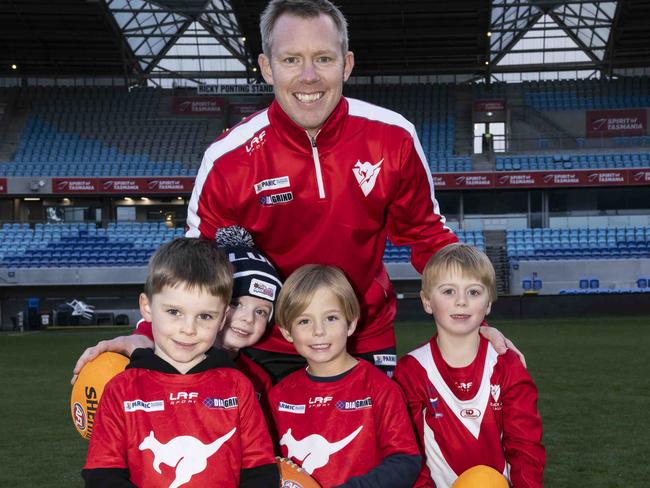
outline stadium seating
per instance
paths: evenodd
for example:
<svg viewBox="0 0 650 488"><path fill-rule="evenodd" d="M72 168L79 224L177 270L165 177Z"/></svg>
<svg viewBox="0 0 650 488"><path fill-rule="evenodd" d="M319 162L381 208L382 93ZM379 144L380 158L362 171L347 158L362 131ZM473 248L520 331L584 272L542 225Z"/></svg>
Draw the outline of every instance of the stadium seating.
<svg viewBox="0 0 650 488"><path fill-rule="evenodd" d="M383 260L387 263L406 262L410 261L410 246L396 246L387 241L387 245L385 251ZM485 251L485 241L482 232L478 231L454 231L460 241L477 247L483 251Z"/></svg>
<svg viewBox="0 0 650 488"><path fill-rule="evenodd" d="M601 152L589 154L585 153L571 154L521 155L523 154L496 157L495 167L497 171L566 170L617 168L633 168L650 166L650 153L637 152L633 153L605 153Z"/></svg>
<svg viewBox="0 0 650 488"><path fill-rule="evenodd" d="M568 80L536 81L524 82L523 87L524 100L526 104L540 111L556 111L630 108L650 106L650 79L646 77L629 77L616 80Z"/></svg>
<svg viewBox="0 0 650 488"><path fill-rule="evenodd" d="M32 106L20 140L17 146L14 162L0 164L0 176L186 176L195 174L206 144L213 135L209 133L209 123L206 119L194 120L159 116L164 105L161 91L152 89L136 89L129 91L111 88L41 88L21 96Z"/></svg>
<svg viewBox="0 0 650 488"><path fill-rule="evenodd" d="M0 229L0 266L8 268L86 267L105 267L144 266L157 247L162 243L184 234L184 228L169 228L162 222L119 222L109 224L107 228L97 228L94 223L37 224L31 229L27 223L6 223Z"/></svg>
<svg viewBox="0 0 650 488"><path fill-rule="evenodd" d="M618 228L576 229L536 229L508 230L506 234L507 254L511 261L533 260L600 259L613 259L646 258L650 257L650 228L640 227ZM600 286L591 282L592 278L584 278L585 283L580 283L580 289L598 288Z"/></svg>

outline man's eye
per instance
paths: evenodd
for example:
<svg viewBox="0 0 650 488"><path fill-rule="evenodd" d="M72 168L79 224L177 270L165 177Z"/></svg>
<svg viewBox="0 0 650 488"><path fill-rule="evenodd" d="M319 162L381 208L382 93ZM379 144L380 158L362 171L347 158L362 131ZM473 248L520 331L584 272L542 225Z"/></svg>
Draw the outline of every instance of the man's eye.
<svg viewBox="0 0 650 488"><path fill-rule="evenodd" d="M332 61L333 60L331 57L327 56L322 56L318 58L318 62L321 63L328 63Z"/></svg>

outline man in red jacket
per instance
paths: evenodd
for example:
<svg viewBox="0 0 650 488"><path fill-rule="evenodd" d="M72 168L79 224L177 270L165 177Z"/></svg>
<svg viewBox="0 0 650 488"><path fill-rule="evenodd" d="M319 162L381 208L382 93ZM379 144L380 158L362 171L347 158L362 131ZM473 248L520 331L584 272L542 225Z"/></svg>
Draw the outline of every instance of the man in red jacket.
<svg viewBox="0 0 650 488"><path fill-rule="evenodd" d="M396 315L396 297L382 260L387 236L394 245L411 245L413 266L420 272L431 255L457 239L440 212L427 162L413 125L400 115L386 109L342 96L343 83L349 78L354 65L354 54L348 50L347 23L341 11L327 0L272 0L262 14L260 25L264 52L258 57L262 75L274 87L275 100L269 108L257 113L218 138L206 151L195 182L187 219L189 237L215 239L221 229L236 224L250 231L258 248L272 261L284 279L301 265L312 263L332 265L343 270L357 292L362 310L361 321L348 346L351 353L367 359L390 374L396 363L393 323ZM249 353L277 379L305 364L275 327ZM505 351L504 338L495 330L497 350Z"/></svg>

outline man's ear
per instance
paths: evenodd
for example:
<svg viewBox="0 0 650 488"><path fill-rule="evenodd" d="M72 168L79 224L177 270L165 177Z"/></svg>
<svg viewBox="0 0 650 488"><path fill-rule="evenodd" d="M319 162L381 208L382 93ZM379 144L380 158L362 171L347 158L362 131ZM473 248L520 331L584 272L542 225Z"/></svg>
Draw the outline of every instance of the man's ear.
<svg viewBox="0 0 650 488"><path fill-rule="evenodd" d="M347 336L349 337L353 334L356 329L357 323L358 323L358 319L355 319L348 324Z"/></svg>
<svg viewBox="0 0 650 488"><path fill-rule="evenodd" d="M292 343L294 342L292 336L291 338L291 333L282 327L279 327L279 329L284 338L289 342Z"/></svg>
<svg viewBox="0 0 650 488"><path fill-rule="evenodd" d="M148 322L152 322L152 318L151 305L149 299L145 293L141 293L139 297L139 304L140 312L143 318Z"/></svg>
<svg viewBox="0 0 650 488"><path fill-rule="evenodd" d="M343 81L346 82L349 78L353 69L354 65L354 56L353 52L349 51L345 54L344 58L344 62Z"/></svg>
<svg viewBox="0 0 650 488"><path fill-rule="evenodd" d="M430 314L434 313L429 299L422 289L420 292L420 296L423 306L423 307L426 312L426 313Z"/></svg>
<svg viewBox="0 0 650 488"><path fill-rule="evenodd" d="M260 69L262 75L265 81L270 85L274 84L273 76L270 59L262 52L258 57L258 62Z"/></svg>

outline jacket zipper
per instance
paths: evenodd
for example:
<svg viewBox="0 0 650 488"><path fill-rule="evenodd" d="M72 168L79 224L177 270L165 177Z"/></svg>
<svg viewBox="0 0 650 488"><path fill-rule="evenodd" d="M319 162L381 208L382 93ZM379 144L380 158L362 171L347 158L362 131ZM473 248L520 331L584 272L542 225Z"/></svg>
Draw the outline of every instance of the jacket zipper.
<svg viewBox="0 0 650 488"><path fill-rule="evenodd" d="M310 138L312 149L312 154L316 173L319 195L320 200L325 198L325 194L320 163L319 156L316 144L316 138L310 136Z"/></svg>

